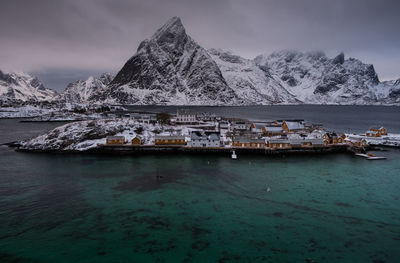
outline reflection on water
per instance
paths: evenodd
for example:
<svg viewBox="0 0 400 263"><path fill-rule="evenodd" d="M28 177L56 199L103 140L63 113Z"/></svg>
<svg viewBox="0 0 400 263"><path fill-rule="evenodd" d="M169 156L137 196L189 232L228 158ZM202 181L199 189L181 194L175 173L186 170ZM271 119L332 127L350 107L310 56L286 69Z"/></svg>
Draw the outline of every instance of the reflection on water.
<svg viewBox="0 0 400 263"><path fill-rule="evenodd" d="M400 156L400 151L394 150L385 153L390 159L380 162L370 162L347 155L269 157L240 155L238 161L232 161L228 156L182 155L170 156L166 155L122 156L23 154L10 152L1 159L0 197L0 253L3 261L20 260L30 260L42 262L57 262L148 261L217 261L224 262L239 261L296 261L335 262L339 261L392 262L397 260L400 235L400 215L399 211L400 169L397 161ZM12 162L19 165L4 165Z"/></svg>

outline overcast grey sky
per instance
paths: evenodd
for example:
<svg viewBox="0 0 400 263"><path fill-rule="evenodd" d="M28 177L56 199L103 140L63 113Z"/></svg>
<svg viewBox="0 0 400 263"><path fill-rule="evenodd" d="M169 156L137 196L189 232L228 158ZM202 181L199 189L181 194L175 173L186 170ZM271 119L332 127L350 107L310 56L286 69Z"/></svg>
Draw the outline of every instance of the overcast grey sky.
<svg viewBox="0 0 400 263"><path fill-rule="evenodd" d="M78 78L86 79L91 74L97 75L103 72L117 72L129 57L133 55L142 40L149 37L172 16L180 16L188 34L202 46L227 49L247 58L252 58L261 53L267 54L284 49L293 49L302 51L319 50L325 51L329 57L343 51L347 57L351 56L374 65L381 80L400 78L400 1L392 0L209 0L142 0L1 0L0 9L0 69L32 72L39 75L47 87L63 90L67 83Z"/></svg>

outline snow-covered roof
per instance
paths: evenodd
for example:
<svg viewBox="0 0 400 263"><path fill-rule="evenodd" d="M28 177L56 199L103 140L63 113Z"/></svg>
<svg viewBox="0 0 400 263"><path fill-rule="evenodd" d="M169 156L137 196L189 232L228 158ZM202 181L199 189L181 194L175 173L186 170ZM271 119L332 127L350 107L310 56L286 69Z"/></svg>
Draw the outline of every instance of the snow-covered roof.
<svg viewBox="0 0 400 263"><path fill-rule="evenodd" d="M289 121L285 121L286 124L289 130L295 130L304 129L304 125L302 123L298 122Z"/></svg>
<svg viewBox="0 0 400 263"><path fill-rule="evenodd" d="M211 140L219 140L220 138L219 134L217 133L209 133L208 135L208 139Z"/></svg>
<svg viewBox="0 0 400 263"><path fill-rule="evenodd" d="M281 126L265 126L265 130L268 132L282 132L282 130L283 130Z"/></svg>
<svg viewBox="0 0 400 263"><path fill-rule="evenodd" d="M219 132L207 131L192 131L191 134L191 139L194 140L219 140L220 138L220 134Z"/></svg>
<svg viewBox="0 0 400 263"><path fill-rule="evenodd" d="M324 142L322 138L313 138L312 139L308 139L304 140L307 142L311 142L312 145L324 145Z"/></svg>
<svg viewBox="0 0 400 263"><path fill-rule="evenodd" d="M304 142L306 141L303 139L289 139L290 144L293 145L300 145Z"/></svg>
<svg viewBox="0 0 400 263"><path fill-rule="evenodd" d="M252 126L253 124L255 128L260 129L264 127L265 127L265 123L252 123Z"/></svg>
<svg viewBox="0 0 400 263"><path fill-rule="evenodd" d="M291 142L287 139L281 138L272 138L274 139L270 139L269 142L270 143L289 143Z"/></svg>

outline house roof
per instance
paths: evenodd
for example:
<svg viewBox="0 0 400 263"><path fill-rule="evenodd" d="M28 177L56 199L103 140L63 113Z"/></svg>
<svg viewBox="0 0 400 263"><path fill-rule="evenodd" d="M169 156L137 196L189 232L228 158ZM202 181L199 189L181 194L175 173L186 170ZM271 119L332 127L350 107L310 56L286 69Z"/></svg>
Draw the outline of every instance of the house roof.
<svg viewBox="0 0 400 263"><path fill-rule="evenodd" d="M246 137L235 137L231 140L235 142L248 143L250 142L250 138Z"/></svg>
<svg viewBox="0 0 400 263"><path fill-rule="evenodd" d="M302 123L295 121L296 122L292 121L285 121L286 124L289 130L295 130L304 129L304 125Z"/></svg>
<svg viewBox="0 0 400 263"><path fill-rule="evenodd" d="M206 137L207 135L208 140L220 140L220 133L218 132L213 132L205 131Z"/></svg>
<svg viewBox="0 0 400 263"><path fill-rule="evenodd" d="M180 109L177 111L177 115L196 115L196 111L189 109Z"/></svg>
<svg viewBox="0 0 400 263"><path fill-rule="evenodd" d="M300 145L304 142L306 141L302 139L290 139L289 141L291 145Z"/></svg>
<svg viewBox="0 0 400 263"><path fill-rule="evenodd" d="M275 139L271 139L270 138L269 143L289 143L291 142L287 139L281 138L273 138Z"/></svg>
<svg viewBox="0 0 400 263"><path fill-rule="evenodd" d="M255 128L260 129L264 127L265 127L265 123L252 123L252 126L253 124Z"/></svg>
<svg viewBox="0 0 400 263"><path fill-rule="evenodd" d="M334 133L327 133L328 138L332 138L337 137L337 134L333 132Z"/></svg>
<svg viewBox="0 0 400 263"><path fill-rule="evenodd" d="M218 140L220 139L220 135L218 132L210 131L192 131L191 135L191 139L194 140Z"/></svg>
<svg viewBox="0 0 400 263"><path fill-rule="evenodd" d="M307 142L311 142L313 146L314 145L324 145L324 140L321 138L314 138L310 139L306 139L305 141Z"/></svg>
<svg viewBox="0 0 400 263"><path fill-rule="evenodd" d="M265 130L268 132L282 132L283 130L281 126L265 126Z"/></svg>
<svg viewBox="0 0 400 263"><path fill-rule="evenodd" d="M243 143L265 143L265 139L257 138L241 137L235 137L234 136L233 141Z"/></svg>

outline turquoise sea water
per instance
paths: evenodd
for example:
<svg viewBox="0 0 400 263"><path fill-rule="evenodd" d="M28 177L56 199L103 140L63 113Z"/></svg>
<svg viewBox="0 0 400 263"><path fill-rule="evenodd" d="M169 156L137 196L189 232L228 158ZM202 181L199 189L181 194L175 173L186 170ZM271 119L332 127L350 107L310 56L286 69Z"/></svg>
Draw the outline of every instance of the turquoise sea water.
<svg viewBox="0 0 400 263"><path fill-rule="evenodd" d="M242 155L235 161L224 155L146 155L119 156L97 155L58 155L19 153L0 145L0 262L374 262L397 262L400 257L400 150L392 149L377 154L389 157L382 161L369 161L345 154L270 157L253 155ZM55 124L30 124L29 129L14 120L0 120L0 128L2 141L33 135L50 128Z"/></svg>

